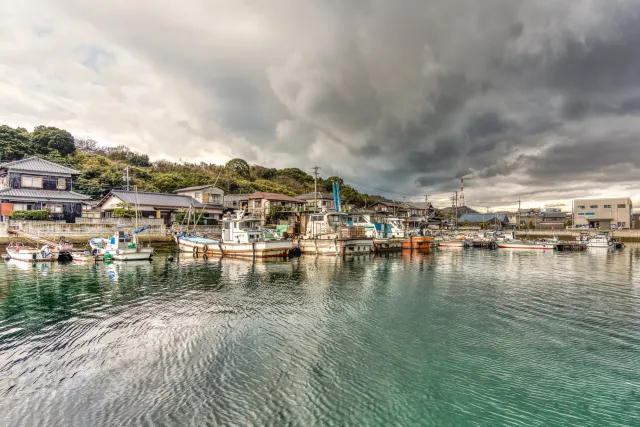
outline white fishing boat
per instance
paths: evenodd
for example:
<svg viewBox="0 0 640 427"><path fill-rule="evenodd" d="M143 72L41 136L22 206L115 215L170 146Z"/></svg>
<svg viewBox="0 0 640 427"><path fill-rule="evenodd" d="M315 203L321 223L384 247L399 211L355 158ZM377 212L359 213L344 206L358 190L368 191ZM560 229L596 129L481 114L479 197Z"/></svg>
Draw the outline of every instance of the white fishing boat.
<svg viewBox="0 0 640 427"><path fill-rule="evenodd" d="M10 258L17 261L28 262L51 262L56 259L47 245L44 246L39 249L35 247L29 247L20 242L15 243L11 243L6 247L6 251Z"/></svg>
<svg viewBox="0 0 640 427"><path fill-rule="evenodd" d="M498 241L497 244L499 248L506 249L517 249L540 250L554 250L558 243L558 239L554 237L550 239L542 239L531 241L517 240L517 239Z"/></svg>
<svg viewBox="0 0 640 427"><path fill-rule="evenodd" d="M621 248L625 245L613 239L611 235L607 232L597 232L594 236L589 233L581 233L580 237L577 238L578 241L583 244L588 248Z"/></svg>
<svg viewBox="0 0 640 427"><path fill-rule="evenodd" d="M373 251L373 239L366 236L364 226L349 225L349 214L342 212L329 212L331 213L314 214L310 215L305 234L298 241L299 249L305 254L348 255L356 255L367 254Z"/></svg>
<svg viewBox="0 0 640 427"><path fill-rule="evenodd" d="M468 246L471 244L466 240L465 236L460 235L458 236L445 236L440 238L436 238L435 242L437 247L448 248L463 248Z"/></svg>
<svg viewBox="0 0 640 427"><path fill-rule="evenodd" d="M202 246L202 252L208 255L253 258L285 258L299 252L291 240L281 239L267 239L265 231L260 228L261 220L253 218L244 218L240 213L236 219L222 219L222 238L218 241L212 240L200 241L178 239L178 244L182 251L186 251L195 243Z"/></svg>
<svg viewBox="0 0 640 427"><path fill-rule="evenodd" d="M123 230L119 230L109 239L94 238L89 241L92 255L102 256L105 260L110 259L125 261L129 261L150 260L153 254L153 249L150 245L144 246L140 243L138 234L149 228L145 226L139 229L129 231Z"/></svg>
<svg viewBox="0 0 640 427"><path fill-rule="evenodd" d="M399 233L396 226L389 223L386 218L366 213L360 214L351 214L347 216L347 226L360 226L364 228L365 237L373 239L373 251L378 252L398 251L402 250L402 243L407 239L404 237L399 237L401 233Z"/></svg>

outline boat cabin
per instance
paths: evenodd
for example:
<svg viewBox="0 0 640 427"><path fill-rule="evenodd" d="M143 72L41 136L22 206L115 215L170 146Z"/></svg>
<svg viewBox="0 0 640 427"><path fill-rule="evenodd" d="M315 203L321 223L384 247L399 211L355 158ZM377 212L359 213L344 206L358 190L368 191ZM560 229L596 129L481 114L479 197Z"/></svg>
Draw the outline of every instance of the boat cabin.
<svg viewBox="0 0 640 427"><path fill-rule="evenodd" d="M222 237L224 242L243 243L251 243L264 240L264 232L260 229L261 219L237 219L233 220L222 220Z"/></svg>

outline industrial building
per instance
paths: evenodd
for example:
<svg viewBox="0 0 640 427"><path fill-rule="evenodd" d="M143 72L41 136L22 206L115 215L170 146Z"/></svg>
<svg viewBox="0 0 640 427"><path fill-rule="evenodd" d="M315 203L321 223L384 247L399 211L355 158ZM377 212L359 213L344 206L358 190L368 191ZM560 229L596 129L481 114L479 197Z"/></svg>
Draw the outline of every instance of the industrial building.
<svg viewBox="0 0 640 427"><path fill-rule="evenodd" d="M576 199L572 201L573 223L575 226L585 225L591 228L597 228L606 230L611 229L630 229L632 222L632 202L630 198L626 197L624 198L618 198Z"/></svg>

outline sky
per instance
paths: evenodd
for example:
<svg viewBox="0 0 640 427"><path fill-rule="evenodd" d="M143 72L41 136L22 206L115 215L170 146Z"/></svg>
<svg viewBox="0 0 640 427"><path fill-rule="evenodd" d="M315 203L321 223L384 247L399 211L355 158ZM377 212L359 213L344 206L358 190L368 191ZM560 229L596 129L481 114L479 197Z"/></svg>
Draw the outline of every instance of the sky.
<svg viewBox="0 0 640 427"><path fill-rule="evenodd" d="M426 193L436 205L445 206L464 175L466 204L485 210L512 207L519 198L524 207L564 203L577 197L630 196L640 204L640 54L640 0L450 0L446 1L386 0L224 0L138 1L24 0L20 2L0 2L0 123L30 128L42 124L65 128L78 137L89 137L108 145L126 145L158 159L222 163L236 156L267 167L298 167L310 173L313 166L321 166L321 176L339 175L361 191L400 199L423 200Z"/></svg>

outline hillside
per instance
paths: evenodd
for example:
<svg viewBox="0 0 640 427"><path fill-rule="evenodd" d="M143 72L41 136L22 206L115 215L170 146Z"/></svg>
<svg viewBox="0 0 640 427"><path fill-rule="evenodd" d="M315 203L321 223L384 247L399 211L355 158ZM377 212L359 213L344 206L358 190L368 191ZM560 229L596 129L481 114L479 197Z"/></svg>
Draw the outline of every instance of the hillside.
<svg viewBox="0 0 640 427"><path fill-rule="evenodd" d="M135 152L124 146L114 147L103 147L89 139L74 138L68 131L53 127L37 126L32 133L23 128L13 128L0 124L0 158L2 162L11 161L34 155L77 169L82 174L74 183L74 191L88 195L95 199L101 198L113 188L123 188L127 185L124 178L126 168L129 167L130 185L136 185L140 191L171 193L180 188L214 183L218 179L217 185L229 193L252 193L256 191L277 192L294 196L314 191L314 180L311 175L298 168L279 169L249 164L241 159L233 159L225 165L206 163L178 163L165 160L151 161L147 154ZM331 183L336 180L342 184L342 200L360 206L383 197L362 194L343 182L341 178L333 176L318 180L318 191L331 192Z"/></svg>

